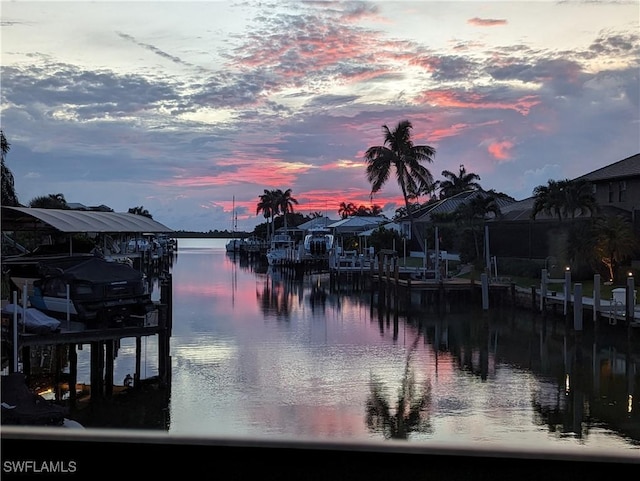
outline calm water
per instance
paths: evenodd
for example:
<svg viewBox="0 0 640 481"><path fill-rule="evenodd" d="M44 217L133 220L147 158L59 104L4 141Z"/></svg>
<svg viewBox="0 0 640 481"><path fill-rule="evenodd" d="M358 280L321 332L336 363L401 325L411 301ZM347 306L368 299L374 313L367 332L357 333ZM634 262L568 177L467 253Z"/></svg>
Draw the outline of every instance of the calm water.
<svg viewBox="0 0 640 481"><path fill-rule="evenodd" d="M399 437L409 442L536 447L577 446L586 450L638 450L640 446L640 418L638 414L639 352L637 333L629 336L626 329L601 329L596 333L586 331L578 342L562 320L548 320L508 307L495 307L486 312L454 303L438 310L416 302L397 315L373 301L370 292L335 293L326 274L309 274L301 280L292 280L281 272L239 262L225 252L225 240L181 239L173 267L172 379L170 399L163 416L169 432L183 435L352 441ZM425 404L417 422L398 422L409 414L397 416L400 389L404 386ZM132 340L122 340L115 366L116 383L135 370L135 346ZM155 337L143 339L143 379L157 374L157 349ZM79 382L89 382L89 352L79 351Z"/></svg>

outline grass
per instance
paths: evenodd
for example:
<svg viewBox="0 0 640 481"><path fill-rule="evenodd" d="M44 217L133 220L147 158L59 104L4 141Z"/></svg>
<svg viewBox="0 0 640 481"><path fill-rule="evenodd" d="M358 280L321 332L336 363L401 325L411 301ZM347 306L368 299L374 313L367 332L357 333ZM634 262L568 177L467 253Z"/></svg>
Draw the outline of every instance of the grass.
<svg viewBox="0 0 640 481"><path fill-rule="evenodd" d="M537 278L505 275L500 277L507 277L519 287L529 289L533 286L539 290L541 281L539 277ZM616 288L625 288L626 284L619 283L617 284L607 284L600 282L600 299L612 299L612 290ZM571 281L572 290L577 282L582 285L582 294L586 297L593 297L594 282L592 278L589 280ZM556 283L551 283L547 285L547 290L551 292L563 293L564 285L563 281ZM481 272L477 271L473 271L470 273L459 276L467 279L473 278L479 281Z"/></svg>

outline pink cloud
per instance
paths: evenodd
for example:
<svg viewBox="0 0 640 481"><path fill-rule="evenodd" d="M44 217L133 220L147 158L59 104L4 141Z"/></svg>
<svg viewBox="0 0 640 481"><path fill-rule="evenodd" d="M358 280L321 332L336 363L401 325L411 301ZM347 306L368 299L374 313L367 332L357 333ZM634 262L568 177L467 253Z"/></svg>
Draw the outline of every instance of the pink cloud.
<svg viewBox="0 0 640 481"><path fill-rule="evenodd" d="M511 158L510 152L514 146L513 142L509 141L501 141L497 142L492 142L487 148L488 152L500 163L508 162Z"/></svg>
<svg viewBox="0 0 640 481"><path fill-rule="evenodd" d="M489 109L514 110L521 114L526 116L530 112L531 108L541 103L538 97L531 95L522 97L513 101L498 101L487 99L483 94L468 92L462 93L453 91L443 90L431 90L424 92L413 100L419 103L430 104L445 108L449 107L479 109Z"/></svg>
<svg viewBox="0 0 640 481"><path fill-rule="evenodd" d="M468 20L467 23L472 25L485 27L487 26L506 25L508 21L500 19L484 19L476 17Z"/></svg>

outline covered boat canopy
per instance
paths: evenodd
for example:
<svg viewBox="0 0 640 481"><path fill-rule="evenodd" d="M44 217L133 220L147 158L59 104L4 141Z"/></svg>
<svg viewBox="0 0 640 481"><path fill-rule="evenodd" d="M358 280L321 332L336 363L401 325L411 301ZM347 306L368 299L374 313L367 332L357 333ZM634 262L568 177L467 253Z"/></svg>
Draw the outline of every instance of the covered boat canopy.
<svg viewBox="0 0 640 481"><path fill-rule="evenodd" d="M88 232L103 233L170 233L174 230L154 220L145 216L129 213L104 212L100 211L85 211L65 209L51 209L2 206L2 232L13 231L31 231L35 230L56 231L66 233L84 233Z"/></svg>

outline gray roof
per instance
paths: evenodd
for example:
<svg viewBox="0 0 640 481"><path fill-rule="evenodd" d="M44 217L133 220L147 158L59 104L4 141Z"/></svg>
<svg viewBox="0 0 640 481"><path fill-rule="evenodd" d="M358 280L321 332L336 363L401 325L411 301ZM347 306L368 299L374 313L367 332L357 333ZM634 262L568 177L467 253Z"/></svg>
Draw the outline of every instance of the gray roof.
<svg viewBox="0 0 640 481"><path fill-rule="evenodd" d="M634 155L611 164L576 178L577 179L584 179L592 182L605 181L622 178L635 177L640 177L640 153Z"/></svg>
<svg viewBox="0 0 640 481"><path fill-rule="evenodd" d="M574 179L575 180L582 179L592 182L607 181L616 179L640 176L640 153L639 153L606 166ZM535 197L531 196L501 208L501 216L500 220L529 220L535 201ZM614 215L628 212L621 209L610 206L602 206L601 209ZM540 220L547 219L558 219L554 216L541 212L535 217Z"/></svg>
<svg viewBox="0 0 640 481"><path fill-rule="evenodd" d="M319 217L313 218L297 226L296 228L302 230L308 230L314 228L321 227L325 227L337 221L325 216Z"/></svg>
<svg viewBox="0 0 640 481"><path fill-rule="evenodd" d="M51 209L2 206L2 231L53 230L66 233L81 233L85 232L108 233L169 233L174 231L162 224L145 216L128 213L71 210L65 209Z"/></svg>
<svg viewBox="0 0 640 481"><path fill-rule="evenodd" d="M437 213L454 213L458 207L476 197L481 196L488 196L493 194L482 190L467 190L442 200L424 206L418 214L418 220L425 221L430 220L432 214ZM508 206L515 202L507 198L495 197L495 201L501 211Z"/></svg>
<svg viewBox="0 0 640 481"><path fill-rule="evenodd" d="M386 217L380 216L348 216L350 217L333 222L327 226L335 231L336 234L342 234L362 232L371 228L375 228L381 224L390 221Z"/></svg>

